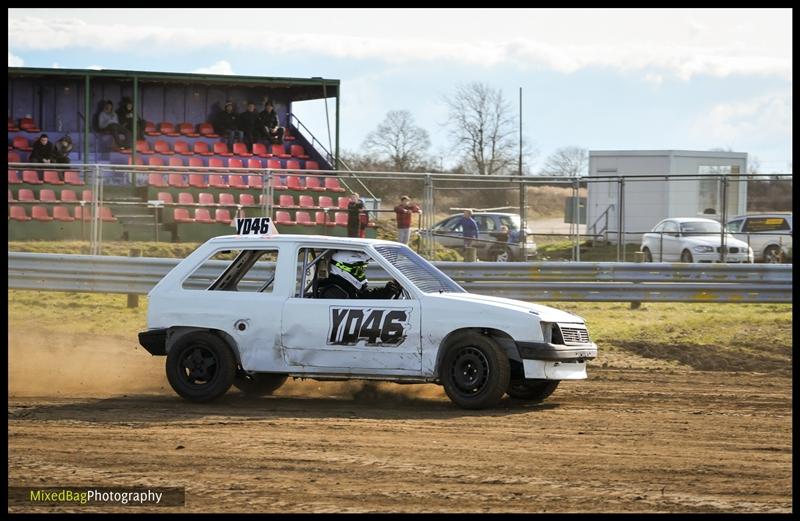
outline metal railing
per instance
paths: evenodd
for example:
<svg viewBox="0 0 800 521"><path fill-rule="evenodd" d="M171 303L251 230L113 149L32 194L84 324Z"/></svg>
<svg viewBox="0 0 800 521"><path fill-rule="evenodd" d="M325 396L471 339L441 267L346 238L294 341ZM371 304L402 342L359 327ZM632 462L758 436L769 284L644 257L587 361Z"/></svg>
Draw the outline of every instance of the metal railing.
<svg viewBox="0 0 800 521"><path fill-rule="evenodd" d="M484 263L439 262L435 265L470 292L533 301L679 302L752 303L790 303L792 299L792 265L708 265L665 263L644 264L632 263L549 262L545 263ZM14 289L132 294L146 294L165 275L179 263L181 259L168 258L68 255L8 252L8 288ZM368 277L377 283L386 274L373 265L368 271ZM206 262L210 277L221 272L214 262L224 265L224 261ZM264 270L264 275L272 267L265 262L265 267L257 267L251 271Z"/></svg>

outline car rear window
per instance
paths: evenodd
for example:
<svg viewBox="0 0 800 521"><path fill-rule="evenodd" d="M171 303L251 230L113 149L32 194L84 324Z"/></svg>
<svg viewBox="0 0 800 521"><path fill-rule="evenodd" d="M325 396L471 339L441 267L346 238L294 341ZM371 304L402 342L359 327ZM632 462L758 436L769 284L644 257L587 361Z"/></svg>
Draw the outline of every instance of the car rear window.
<svg viewBox="0 0 800 521"><path fill-rule="evenodd" d="M742 231L747 232L783 231L789 231L790 229L789 225L785 218L779 217L766 217L762 218L748 218Z"/></svg>
<svg viewBox="0 0 800 521"><path fill-rule="evenodd" d="M376 250L414 284L420 290L427 293L447 292L452 293L465 293L466 291L441 271L407 247L397 246L376 246Z"/></svg>

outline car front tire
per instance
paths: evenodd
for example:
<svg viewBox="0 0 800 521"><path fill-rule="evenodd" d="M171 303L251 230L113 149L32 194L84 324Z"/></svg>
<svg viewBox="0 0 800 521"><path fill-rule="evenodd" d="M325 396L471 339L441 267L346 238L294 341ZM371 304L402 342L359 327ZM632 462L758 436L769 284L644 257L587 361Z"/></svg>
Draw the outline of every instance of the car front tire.
<svg viewBox="0 0 800 521"><path fill-rule="evenodd" d="M649 263L653 262L652 254L648 248L644 248L643 250L644 258L644 262L648 262Z"/></svg>
<svg viewBox="0 0 800 521"><path fill-rule="evenodd" d="M509 387L510 377L510 363L505 353L492 338L475 332L460 333L450 341L439 372L446 394L458 406L465 409L482 409L494 406L498 403Z"/></svg>
<svg viewBox="0 0 800 521"><path fill-rule="evenodd" d="M192 402L209 402L225 394L232 384L236 374L236 364L233 354L227 344L216 335L206 332L194 332L181 337L171 348L166 357L166 373L169 383L178 395Z"/></svg>
<svg viewBox="0 0 800 521"><path fill-rule="evenodd" d="M558 380L517 380L510 382L507 394L513 398L533 402L541 402L552 394L556 389L561 381Z"/></svg>
<svg viewBox="0 0 800 521"><path fill-rule="evenodd" d="M773 245L767 248L764 253L764 263L784 263L784 254L781 248Z"/></svg>
<svg viewBox="0 0 800 521"><path fill-rule="evenodd" d="M686 263L693 263L693 258L691 253L687 250L683 250L682 254L681 255L681 262Z"/></svg>

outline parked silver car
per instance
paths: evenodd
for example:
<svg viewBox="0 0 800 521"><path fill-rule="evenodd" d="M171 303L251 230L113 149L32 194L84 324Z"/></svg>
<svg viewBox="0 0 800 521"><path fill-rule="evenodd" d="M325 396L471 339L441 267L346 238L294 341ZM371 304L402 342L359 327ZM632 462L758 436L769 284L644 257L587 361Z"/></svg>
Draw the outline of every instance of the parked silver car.
<svg viewBox="0 0 800 521"><path fill-rule="evenodd" d="M477 248L478 259L497 262L516 261L523 261L535 256L537 251L537 247L530 228L525 232L525 255L527 259L522 259L522 244L519 239L521 219L519 215L510 213L477 212L472 215L478 225L479 237L472 245ZM436 243L446 247L462 250L464 245L460 221L464 214L457 214L448 217L434 225L431 230L420 230L420 234L424 237L432 235ZM509 233L508 240L502 240L501 231L501 226L507 226Z"/></svg>
<svg viewBox="0 0 800 521"><path fill-rule="evenodd" d="M755 262L782 263L791 258L793 224L791 212L776 212L774 213L761 213L735 217L727 222L727 228L736 238L745 242L753 249Z"/></svg>

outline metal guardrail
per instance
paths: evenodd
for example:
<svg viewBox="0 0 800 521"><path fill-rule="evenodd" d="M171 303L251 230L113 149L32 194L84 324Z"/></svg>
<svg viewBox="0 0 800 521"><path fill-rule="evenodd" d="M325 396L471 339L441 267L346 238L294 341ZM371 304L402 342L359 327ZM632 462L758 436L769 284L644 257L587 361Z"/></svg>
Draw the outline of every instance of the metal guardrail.
<svg viewBox="0 0 800 521"><path fill-rule="evenodd" d="M773 303L792 303L792 265L758 264L735 265L715 264L576 262L492 263L436 262L436 266L471 292L531 301L682 302ZM16 289L132 294L145 294L181 260L164 258L70 255L8 252L8 288ZM206 263L197 280L211 280L220 273L225 260ZM264 267L254 268L253 277L263 277L272 267L266 262ZM368 278L377 281L381 278L380 271L374 268L368 271Z"/></svg>

